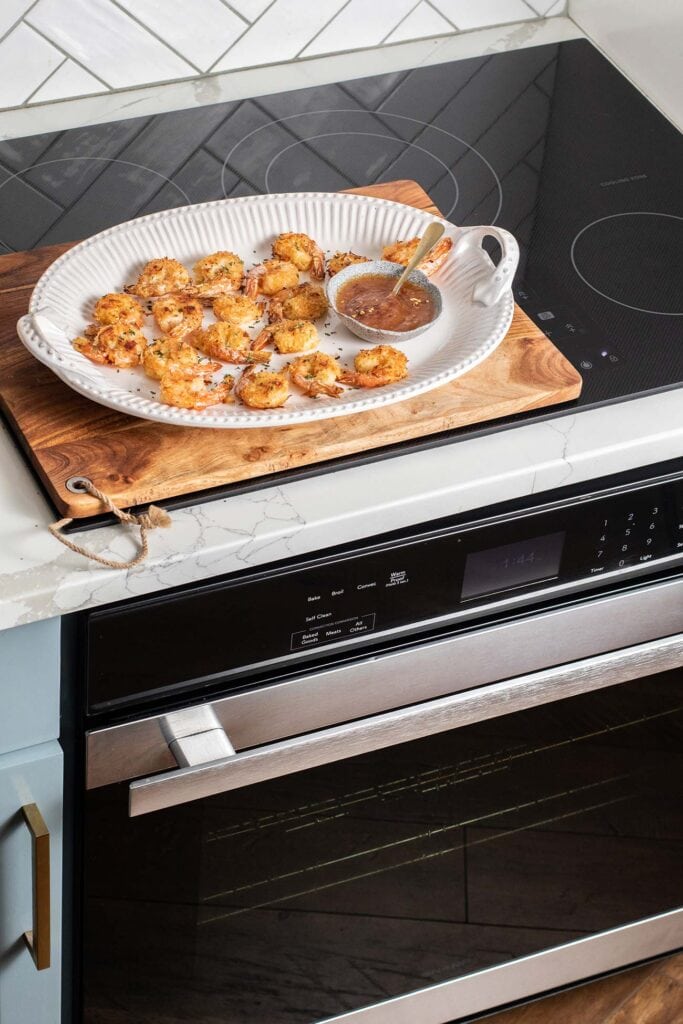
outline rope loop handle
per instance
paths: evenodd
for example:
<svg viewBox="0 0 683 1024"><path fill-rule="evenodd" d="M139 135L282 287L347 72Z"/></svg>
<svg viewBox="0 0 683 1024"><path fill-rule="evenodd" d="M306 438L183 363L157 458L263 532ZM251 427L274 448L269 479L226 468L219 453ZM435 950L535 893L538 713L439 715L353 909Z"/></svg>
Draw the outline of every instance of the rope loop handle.
<svg viewBox="0 0 683 1024"><path fill-rule="evenodd" d="M138 527L140 531L140 547L137 555L126 561L112 560L87 549L69 540L62 532L63 528L73 522L73 518L64 518L48 526L49 531L53 537L70 550L109 568L116 569L131 569L144 561L148 554L148 532L156 528L168 528L171 524L171 518L164 510L152 504L144 513L136 514L118 508L108 496L97 488L91 481L83 478L80 482L83 490L99 500L105 508L122 522Z"/></svg>

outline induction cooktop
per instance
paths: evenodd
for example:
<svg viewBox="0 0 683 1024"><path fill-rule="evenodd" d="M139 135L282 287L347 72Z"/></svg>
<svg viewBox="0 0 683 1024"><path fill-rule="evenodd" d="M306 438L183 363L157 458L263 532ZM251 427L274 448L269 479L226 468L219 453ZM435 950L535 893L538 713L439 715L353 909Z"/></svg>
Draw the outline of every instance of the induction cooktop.
<svg viewBox="0 0 683 1024"><path fill-rule="evenodd" d="M515 286L516 300L582 373L585 389L572 408L587 408L681 385L683 378L683 189L683 137L587 40L573 40L301 90L0 142L0 251L8 252L82 238L113 224L154 211L226 197L284 191L335 190L402 178L416 178L449 220L462 225L499 224L516 234L522 254ZM511 421L498 421L486 429L497 430ZM554 412L524 413L523 420Z"/></svg>

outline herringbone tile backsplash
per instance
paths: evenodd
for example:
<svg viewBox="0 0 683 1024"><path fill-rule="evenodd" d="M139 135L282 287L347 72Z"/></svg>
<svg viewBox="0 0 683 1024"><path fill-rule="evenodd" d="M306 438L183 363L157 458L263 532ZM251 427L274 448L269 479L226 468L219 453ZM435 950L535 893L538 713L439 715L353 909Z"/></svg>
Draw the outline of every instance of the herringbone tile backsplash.
<svg viewBox="0 0 683 1024"><path fill-rule="evenodd" d="M0 108L10 108L170 81L197 78L203 75L459 32L481 27L563 14L567 0L0 0Z"/></svg>

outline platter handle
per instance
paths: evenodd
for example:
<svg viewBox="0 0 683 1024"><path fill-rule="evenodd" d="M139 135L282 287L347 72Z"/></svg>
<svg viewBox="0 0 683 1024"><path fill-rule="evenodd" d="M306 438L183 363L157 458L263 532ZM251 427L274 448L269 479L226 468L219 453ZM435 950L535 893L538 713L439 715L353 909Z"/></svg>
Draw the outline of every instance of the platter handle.
<svg viewBox="0 0 683 1024"><path fill-rule="evenodd" d="M454 253L456 257L469 250L478 249L485 253L487 264L484 276L478 281L473 290L473 300L485 306L491 306L497 303L502 296L511 286L519 261L519 248L516 240L512 234L506 230L493 226L478 226L461 229L455 241ZM496 266L482 248L482 241L488 237L494 238L500 246L502 255L499 262Z"/></svg>

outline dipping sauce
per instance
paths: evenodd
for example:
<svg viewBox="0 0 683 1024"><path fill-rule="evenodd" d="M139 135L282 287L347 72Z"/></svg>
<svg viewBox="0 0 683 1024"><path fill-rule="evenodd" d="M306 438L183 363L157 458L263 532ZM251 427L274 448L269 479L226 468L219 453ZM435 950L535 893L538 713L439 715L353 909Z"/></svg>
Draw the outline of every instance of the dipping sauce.
<svg viewBox="0 0 683 1024"><path fill-rule="evenodd" d="M407 281L396 296L392 296L391 292L398 278L379 274L369 274L354 278L339 289L336 304L339 311L370 327L397 332L412 330L428 323L435 317L436 309L432 296L420 285Z"/></svg>

